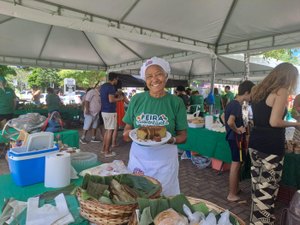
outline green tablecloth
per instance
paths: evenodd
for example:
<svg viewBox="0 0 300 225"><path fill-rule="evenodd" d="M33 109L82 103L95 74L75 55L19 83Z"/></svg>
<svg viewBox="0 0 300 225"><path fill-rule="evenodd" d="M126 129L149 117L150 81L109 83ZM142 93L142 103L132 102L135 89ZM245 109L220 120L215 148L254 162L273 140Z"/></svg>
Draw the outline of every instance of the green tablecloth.
<svg viewBox="0 0 300 225"><path fill-rule="evenodd" d="M66 144L71 147L74 147L79 148L79 135L78 130L62 130L64 131L54 133L55 139L56 141L57 135L60 135L60 138L64 144Z"/></svg>
<svg viewBox="0 0 300 225"><path fill-rule="evenodd" d="M288 153L286 154L285 155L283 171L282 179L282 183L288 186L292 186L298 188L296 189L300 189L300 154Z"/></svg>
<svg viewBox="0 0 300 225"><path fill-rule="evenodd" d="M220 133L208 130L204 128L188 128L188 134L187 143L178 145L178 149L193 151L205 156L214 158L218 159L227 163L231 163L231 155L229 145L225 139L226 133ZM300 189L300 154L289 153L285 155L283 171L282 179L282 183L288 186L296 187L296 188Z"/></svg>
<svg viewBox="0 0 300 225"><path fill-rule="evenodd" d="M67 146L79 148L79 134L77 130L64 130L60 132L55 132L54 135L56 141L57 139L57 135L59 135L63 143L69 145ZM10 141L1 135L0 136L0 143L6 143ZM14 129L12 128L11 127L9 131L12 131L12 133ZM2 131L0 131L0 135L1 133L2 135Z"/></svg>
<svg viewBox="0 0 300 225"><path fill-rule="evenodd" d="M204 128L188 128L187 133L187 139L186 143L178 145L178 149L193 151L205 156L215 158L227 163L231 163L231 154L229 146L226 140L225 139L226 133L222 133L208 130Z"/></svg>
<svg viewBox="0 0 300 225"><path fill-rule="evenodd" d="M10 174L3 174L5 175L0 175L0 209L1 209L4 203L4 199L7 199L11 197L21 201L27 201L28 198L43 193L47 191L55 190L57 189L51 188L45 188L44 183L40 183L28 186L22 187L15 185L15 184ZM82 177L78 178L80 179L72 180L72 184L73 183L77 186L81 185L83 179Z"/></svg>
<svg viewBox="0 0 300 225"><path fill-rule="evenodd" d="M40 183L24 187L20 187L15 185L10 174L0 175L0 214L1 214L5 199L13 198L20 201L26 201L30 197L36 196L48 191L58 190L54 188L45 188L44 183ZM64 195L69 209L75 221L70 225L88 225L89 223L87 220L80 216L79 208L79 204L75 196L69 195ZM17 218L17 224L25 225L26 221L26 209ZM40 207L45 204L50 204L55 205L54 200L39 200ZM76 186L80 186L82 182L83 178L80 178L76 180L72 180L71 184L72 182Z"/></svg>

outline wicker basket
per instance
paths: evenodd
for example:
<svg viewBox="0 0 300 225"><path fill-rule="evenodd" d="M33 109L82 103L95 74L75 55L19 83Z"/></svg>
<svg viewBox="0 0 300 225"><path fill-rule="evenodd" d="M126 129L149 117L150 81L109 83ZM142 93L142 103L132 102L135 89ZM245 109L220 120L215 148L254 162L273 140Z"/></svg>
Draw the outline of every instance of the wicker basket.
<svg viewBox="0 0 300 225"><path fill-rule="evenodd" d="M206 205L209 209L210 210L214 210L219 213L220 213L226 210L222 208L217 205L206 200L191 197L187 197L189 201L192 205L196 204L201 203L201 202L206 204ZM128 224L129 225L138 225L136 213L134 212ZM240 225L246 225L246 223L240 218L236 215L230 212L231 215L235 218L236 218Z"/></svg>
<svg viewBox="0 0 300 225"><path fill-rule="evenodd" d="M77 192L77 197L80 204L80 214L89 221L99 225L115 225L126 224L131 218L134 211L137 207L137 203L125 205L106 204L101 202L94 199L85 200L81 199L81 192L79 188ZM143 176L155 184L160 184L160 189L148 198L155 198L159 197L162 189L161 188L160 182L155 179L151 177Z"/></svg>

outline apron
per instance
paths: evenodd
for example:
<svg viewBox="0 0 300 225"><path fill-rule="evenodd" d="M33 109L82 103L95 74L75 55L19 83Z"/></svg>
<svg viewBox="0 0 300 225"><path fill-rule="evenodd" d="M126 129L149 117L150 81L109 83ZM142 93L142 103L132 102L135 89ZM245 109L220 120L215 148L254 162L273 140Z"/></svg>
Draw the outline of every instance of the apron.
<svg viewBox="0 0 300 225"><path fill-rule="evenodd" d="M152 177L156 179L161 183L162 187L162 195L167 196L174 196L180 194L178 174L179 167L178 156L178 150L176 145L168 144L161 145L152 147L139 145L133 142L131 146L128 165L128 169L132 172L136 174L143 174Z"/></svg>

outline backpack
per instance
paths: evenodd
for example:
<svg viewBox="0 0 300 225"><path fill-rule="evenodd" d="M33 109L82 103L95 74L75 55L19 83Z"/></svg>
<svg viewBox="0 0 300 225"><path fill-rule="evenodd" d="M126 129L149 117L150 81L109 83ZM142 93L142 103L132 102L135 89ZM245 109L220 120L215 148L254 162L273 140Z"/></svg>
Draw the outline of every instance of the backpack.
<svg viewBox="0 0 300 225"><path fill-rule="evenodd" d="M56 111L53 112L48 114L48 117L44 123L42 127L42 131L54 132L58 132L62 130L63 128L63 122L60 113Z"/></svg>

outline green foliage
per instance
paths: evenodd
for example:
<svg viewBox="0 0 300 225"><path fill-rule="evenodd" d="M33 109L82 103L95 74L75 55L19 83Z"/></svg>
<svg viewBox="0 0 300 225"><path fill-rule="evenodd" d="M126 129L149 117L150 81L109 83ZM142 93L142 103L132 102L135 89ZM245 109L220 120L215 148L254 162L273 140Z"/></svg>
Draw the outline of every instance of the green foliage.
<svg viewBox="0 0 300 225"><path fill-rule="evenodd" d="M95 84L99 81L104 81L106 76L106 73L103 71L86 71L66 70L62 70L58 72L58 73L61 80L60 85L63 86L63 82L64 78L72 78L76 80L76 86L86 89L87 88L95 86Z"/></svg>
<svg viewBox="0 0 300 225"><path fill-rule="evenodd" d="M60 77L58 75L58 70L56 69L49 69L39 68L35 68L31 71L33 72L28 76L28 83L31 88L35 86L45 90L48 87L54 85L54 86L58 86L60 81Z"/></svg>
<svg viewBox="0 0 300 225"><path fill-rule="evenodd" d="M3 65L0 65L0 76L15 75L16 75L16 71L11 67Z"/></svg>
<svg viewBox="0 0 300 225"><path fill-rule="evenodd" d="M290 63L300 65L299 58L293 54L299 51L299 49L276 49L278 50L274 50L266 52L263 54L264 58L268 59L269 58L275 58L273 59L279 60L285 62L290 62Z"/></svg>
<svg viewBox="0 0 300 225"><path fill-rule="evenodd" d="M0 66L0 76L1 76L5 77L8 86L13 87L13 80L16 75L16 72L14 68L9 66L1 65Z"/></svg>

